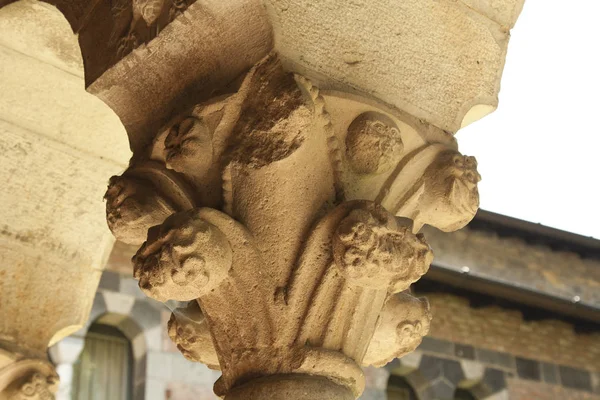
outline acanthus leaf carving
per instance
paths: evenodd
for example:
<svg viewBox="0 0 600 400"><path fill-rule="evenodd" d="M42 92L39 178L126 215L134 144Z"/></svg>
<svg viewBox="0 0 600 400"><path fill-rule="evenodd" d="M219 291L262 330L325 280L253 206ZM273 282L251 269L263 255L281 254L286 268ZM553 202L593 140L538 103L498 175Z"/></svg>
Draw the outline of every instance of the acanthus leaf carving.
<svg viewBox="0 0 600 400"><path fill-rule="evenodd" d="M429 329L430 314L427 302L403 292L426 272L434 256L419 228L426 223L449 230L460 227L474 216L478 201L476 184L479 179L474 159L460 155L452 142L430 141L416 129L421 125L388 109L321 91L308 79L288 73L273 53L250 70L233 93L223 95L174 117L144 154L137 154L123 179L132 181L130 190L109 187L107 210L112 231L128 240L126 226L135 231L130 240L139 242L140 231L148 230L147 239L134 258L135 274L144 293L157 300L189 301L187 308L175 310L169 325L169 335L186 357L221 370L223 375L215 385L215 393L224 396L256 379L273 375L321 376L349 389L357 398L365 385L359 365L380 365L414 349ZM127 208L150 210L148 220L127 217Z"/></svg>

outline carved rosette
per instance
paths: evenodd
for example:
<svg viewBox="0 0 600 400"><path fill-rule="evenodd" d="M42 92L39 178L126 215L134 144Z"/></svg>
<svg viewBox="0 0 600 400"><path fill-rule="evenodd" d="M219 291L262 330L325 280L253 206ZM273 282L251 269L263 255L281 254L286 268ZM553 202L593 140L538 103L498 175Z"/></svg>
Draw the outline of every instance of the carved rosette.
<svg viewBox="0 0 600 400"><path fill-rule="evenodd" d="M201 218L201 213L192 210L174 214L166 219L162 225L151 228L147 240L134 257L134 277L138 279L140 288L150 297L163 302L168 300L187 301L196 299L218 287L227 276L232 263L232 253L231 248L226 237L218 228Z"/></svg>
<svg viewBox="0 0 600 400"><path fill-rule="evenodd" d="M15 357L15 352L6 353L0 348L0 400L54 400L54 395L58 388L59 378L51 364L44 360L26 358L18 355ZM12 358L9 363L9 358Z"/></svg>
<svg viewBox="0 0 600 400"><path fill-rule="evenodd" d="M381 207L372 207L372 210L358 209L351 212L349 216L340 223L334 238L334 257L336 264L342 271L348 281L358 286L369 288L378 289L391 287L394 292L399 292L405 290L426 272L434 256L421 233L416 235L412 233L412 223L405 221L398 221Z"/></svg>
<svg viewBox="0 0 600 400"><path fill-rule="evenodd" d="M302 381L308 387L322 385L324 379L333 387L322 386L343 398L359 397L365 384L360 365L382 365L415 349L428 331L431 316L427 302L404 292L428 270L434 255L419 229L426 223L447 231L460 228L473 218L478 205L476 160L459 154L452 137L405 114L346 94L322 92L306 78L286 72L274 54L253 67L232 93L200 104L172 119L143 153L134 155L134 161L122 177L112 178L106 197L109 226L118 238L142 245L133 260L135 276L145 294L159 301L188 301L188 306L175 310L169 324L169 335L186 358L223 371L214 391L227 399L256 398L264 387L291 387Z"/></svg>

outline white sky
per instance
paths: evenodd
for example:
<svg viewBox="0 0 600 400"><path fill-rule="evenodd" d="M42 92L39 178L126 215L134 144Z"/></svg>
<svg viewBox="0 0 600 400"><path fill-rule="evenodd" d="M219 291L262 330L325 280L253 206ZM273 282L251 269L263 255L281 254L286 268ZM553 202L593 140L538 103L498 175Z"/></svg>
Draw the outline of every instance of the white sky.
<svg viewBox="0 0 600 400"><path fill-rule="evenodd" d="M457 137L462 154L476 156L483 179L480 183L481 208L487 210L600 239L600 126L596 118L600 115L600 0L526 0L524 9L513 31L502 82L498 111L458 132Z"/></svg>

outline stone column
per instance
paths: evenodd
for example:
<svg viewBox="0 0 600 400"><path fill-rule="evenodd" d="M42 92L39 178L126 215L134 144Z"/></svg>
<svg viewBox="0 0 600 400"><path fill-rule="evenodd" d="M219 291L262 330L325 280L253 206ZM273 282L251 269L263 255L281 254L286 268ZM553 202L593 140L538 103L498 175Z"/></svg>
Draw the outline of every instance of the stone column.
<svg viewBox="0 0 600 400"><path fill-rule="evenodd" d="M56 365L56 371L60 379L60 383L56 395L56 400L72 400L72 391L73 365L78 359L85 345L85 339L81 337L69 336L51 347L49 351L52 362Z"/></svg>
<svg viewBox="0 0 600 400"><path fill-rule="evenodd" d="M103 190L108 175L122 171L130 154L124 130L116 115L98 99L84 91L83 64L76 36L60 12L47 4L30 1L14 3L0 9L0 148L2 155L0 163L0 198L2 227L0 231L0 399L49 399L58 386L58 377L47 357L48 347L81 328L87 321L102 270L114 240L105 225L102 200Z"/></svg>
<svg viewBox="0 0 600 400"><path fill-rule="evenodd" d="M183 302L170 319L169 334L186 357L223 371L214 392L226 399L349 399L359 397L365 385L361 365L382 365L415 349L428 330L431 317L427 301L407 294L410 285L427 271L433 255L420 229L427 224L447 232L462 228L472 219L479 205L477 161L458 152L455 131L494 110L510 31L522 6L522 0L353 0L308 1L304 0L206 0L182 5L182 10L160 33L158 22L177 2L118 2L109 18L117 61L87 88L111 106L127 128L134 156L126 172L111 179L106 195L108 224L117 239L141 246L134 259L134 274L144 292L155 300ZM158 33L146 46L135 38L148 28ZM87 12L89 22L98 10Z"/></svg>

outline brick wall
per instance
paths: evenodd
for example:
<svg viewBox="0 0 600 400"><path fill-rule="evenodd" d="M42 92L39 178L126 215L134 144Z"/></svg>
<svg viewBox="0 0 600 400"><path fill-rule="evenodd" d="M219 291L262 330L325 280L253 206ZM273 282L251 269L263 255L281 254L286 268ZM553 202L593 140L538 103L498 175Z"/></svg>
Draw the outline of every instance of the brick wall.
<svg viewBox="0 0 600 400"><path fill-rule="evenodd" d="M516 237L499 237L496 233L479 231L467 228L451 233L445 233L430 227L425 227L424 232L428 242L434 250L436 262L445 267L459 272L463 266L467 266L473 274L484 278L518 285L529 290L541 292L551 296L569 300L578 295L581 303L600 308L600 257L583 258L578 254L561 251L555 251L548 247L529 244Z"/></svg>
<svg viewBox="0 0 600 400"><path fill-rule="evenodd" d="M561 386L548 384L539 382L534 382L516 379L508 379L508 385L509 399L512 400L600 400L600 395L574 390L567 389Z"/></svg>
<svg viewBox="0 0 600 400"><path fill-rule="evenodd" d="M486 349L510 353L517 356L595 371L600 371L600 333L586 334L576 334L572 325L556 320L532 321L524 321L520 312L495 307L471 308L468 299L445 293L426 293L432 307L433 317L430 332L431 337L443 339L457 343L467 344Z"/></svg>

